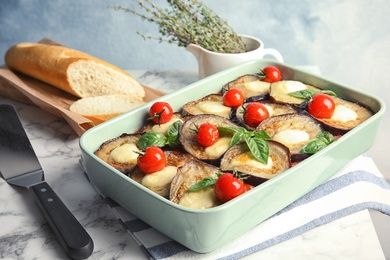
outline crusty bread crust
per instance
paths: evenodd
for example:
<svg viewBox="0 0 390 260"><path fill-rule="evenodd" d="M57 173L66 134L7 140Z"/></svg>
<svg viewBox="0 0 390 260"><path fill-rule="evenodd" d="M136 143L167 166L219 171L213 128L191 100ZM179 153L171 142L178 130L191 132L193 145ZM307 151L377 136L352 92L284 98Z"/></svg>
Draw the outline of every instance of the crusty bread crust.
<svg viewBox="0 0 390 260"><path fill-rule="evenodd" d="M56 45L50 45L38 43L20 43L11 47L7 52L5 56L6 65L11 69L21 72L45 82L81 98L85 97L112 94L130 94L142 100L145 95L145 91L141 85L129 74L125 71L107 62L94 57L82 52L67 47ZM83 73L83 69L87 64L88 69L87 73ZM77 67L72 71L72 66ZM82 65L77 64L82 62ZM76 69L78 73L75 73Z"/></svg>

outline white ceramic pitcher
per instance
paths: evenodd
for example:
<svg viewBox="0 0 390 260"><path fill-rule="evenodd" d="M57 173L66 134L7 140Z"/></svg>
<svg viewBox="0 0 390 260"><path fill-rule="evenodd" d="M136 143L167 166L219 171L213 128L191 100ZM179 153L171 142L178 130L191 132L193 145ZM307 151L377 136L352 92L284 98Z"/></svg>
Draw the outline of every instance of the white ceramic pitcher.
<svg viewBox="0 0 390 260"><path fill-rule="evenodd" d="M186 48L186 50L192 53L196 58L198 62L198 73L199 79L206 77L220 71L247 61L257 59L263 59L266 55L273 56L278 62L283 62L283 57L277 50L269 48L264 48L264 44L261 40L254 37L249 36L245 35L238 35L241 36L246 46L247 52L234 54L219 53L207 50L200 46L195 44L189 44Z"/></svg>

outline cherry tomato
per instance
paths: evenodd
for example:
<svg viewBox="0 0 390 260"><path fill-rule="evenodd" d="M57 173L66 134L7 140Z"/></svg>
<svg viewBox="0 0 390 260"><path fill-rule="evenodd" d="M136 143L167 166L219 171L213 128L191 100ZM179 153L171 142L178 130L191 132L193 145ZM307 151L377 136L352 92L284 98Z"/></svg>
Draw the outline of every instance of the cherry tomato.
<svg viewBox="0 0 390 260"><path fill-rule="evenodd" d="M271 83L275 82L280 81L282 80L282 76L281 72L277 67L273 66L266 66L262 71L264 72L265 76L262 80L262 81Z"/></svg>
<svg viewBox="0 0 390 260"><path fill-rule="evenodd" d="M260 124L260 122L269 117L269 113L267 109L263 104L254 102L252 103L247 103L249 104L245 107L244 118L244 123L251 127L255 127Z"/></svg>
<svg viewBox="0 0 390 260"><path fill-rule="evenodd" d="M244 186L245 192L250 190L254 188L254 186L246 183L244 183Z"/></svg>
<svg viewBox="0 0 390 260"><path fill-rule="evenodd" d="M216 126L210 123L204 123L200 125L197 130L196 138L199 144L205 147L211 146L217 142L219 138L219 132Z"/></svg>
<svg viewBox="0 0 390 260"><path fill-rule="evenodd" d="M150 146L145 149L145 154L143 155L139 155L137 158L137 162L139 169L143 172L147 174L150 174L161 170L165 167L166 163L166 157L164 153L161 148L154 146Z"/></svg>
<svg viewBox="0 0 390 260"><path fill-rule="evenodd" d="M242 194L246 191L245 188L243 181L237 178L231 173L225 173L221 175L220 175L217 180L214 187L214 190L218 199L223 202L229 201L230 200Z"/></svg>
<svg viewBox="0 0 390 260"><path fill-rule="evenodd" d="M326 94L321 94L321 93L313 96L311 101L308 104L307 109L309 113L313 116L317 118L331 118L334 112L336 106L334 101L332 97Z"/></svg>
<svg viewBox="0 0 390 260"><path fill-rule="evenodd" d="M244 102L244 96L243 92L239 89L235 88L230 88L223 96L223 104L226 106L233 107L237 107L243 104Z"/></svg>
<svg viewBox="0 0 390 260"><path fill-rule="evenodd" d="M159 124L163 124L169 122L171 119L173 114L173 110L169 103L160 101L161 102L155 102L151 107L149 110L149 114L151 121L152 119L154 123Z"/></svg>

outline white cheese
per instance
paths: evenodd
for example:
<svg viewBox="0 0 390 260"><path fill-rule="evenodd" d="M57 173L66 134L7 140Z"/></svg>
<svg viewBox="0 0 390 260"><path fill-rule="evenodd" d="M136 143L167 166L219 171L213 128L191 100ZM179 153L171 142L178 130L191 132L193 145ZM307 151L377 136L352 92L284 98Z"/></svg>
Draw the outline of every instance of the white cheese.
<svg viewBox="0 0 390 260"><path fill-rule="evenodd" d="M231 138L229 137L220 137L217 142L214 144L205 148L205 153L210 156L216 157L220 157L229 147L230 146Z"/></svg>
<svg viewBox="0 0 390 260"><path fill-rule="evenodd" d="M157 132L165 135L166 137L167 135L167 131L169 127L173 124L179 120L170 120L170 121L164 124L157 124L152 127L152 131L155 132Z"/></svg>
<svg viewBox="0 0 390 260"><path fill-rule="evenodd" d="M204 101L202 102L201 102L196 105L203 113L208 114L213 114L225 117L229 117L231 112L231 108L223 105L221 102L213 101Z"/></svg>
<svg viewBox="0 0 390 260"><path fill-rule="evenodd" d="M188 208L201 209L210 208L214 206L217 199L214 190L213 186L209 186L200 190L188 192L183 195L178 204Z"/></svg>
<svg viewBox="0 0 390 260"><path fill-rule="evenodd" d="M264 104L264 105L268 111L270 117L271 116L274 114L274 110L270 105Z"/></svg>
<svg viewBox="0 0 390 260"><path fill-rule="evenodd" d="M273 140L277 141L287 146L289 146L295 144L303 143L309 141L310 137L308 133L302 130L291 129L287 129L287 130L282 131L273 136Z"/></svg>
<svg viewBox="0 0 390 260"><path fill-rule="evenodd" d="M116 148L111 152L110 156L115 162L120 163L127 163L136 162L138 155L139 154L135 152L140 152L140 151L134 143L126 143Z"/></svg>
<svg viewBox="0 0 390 260"><path fill-rule="evenodd" d="M248 166L263 169L268 169L272 168L272 163L273 165L272 159L270 156L268 159L267 165L259 161L255 158L249 153L244 153L235 158L231 161L231 165L234 166Z"/></svg>
<svg viewBox="0 0 390 260"><path fill-rule="evenodd" d="M253 82L249 82L245 83L244 88L248 90L248 91L257 92L268 92L270 85L270 83L261 81L251 81Z"/></svg>
<svg viewBox="0 0 390 260"><path fill-rule="evenodd" d="M165 185L171 182L173 177L174 177L177 172L177 167L173 166L167 166L160 171L155 172L151 174L146 174L142 179L141 184L148 187L160 187Z"/></svg>
<svg viewBox="0 0 390 260"><path fill-rule="evenodd" d="M286 92L288 93L303 90L307 89L307 86L301 82L297 81L286 81L284 87L287 91Z"/></svg>
<svg viewBox="0 0 390 260"><path fill-rule="evenodd" d="M336 121L340 121L345 122L357 119L358 116L356 112L353 110L343 105L337 105L335 109L334 113L331 118L332 119Z"/></svg>

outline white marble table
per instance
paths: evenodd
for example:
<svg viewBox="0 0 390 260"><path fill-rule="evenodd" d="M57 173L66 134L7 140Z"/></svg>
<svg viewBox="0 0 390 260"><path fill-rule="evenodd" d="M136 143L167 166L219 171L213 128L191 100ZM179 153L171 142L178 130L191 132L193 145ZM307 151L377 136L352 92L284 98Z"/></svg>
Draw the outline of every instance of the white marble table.
<svg viewBox="0 0 390 260"><path fill-rule="evenodd" d="M35 107L11 101L0 96L0 103L12 103L16 108L37 155L45 172L45 178L85 228L94 241L95 246L94 251L90 259L147 259L138 246L118 222L116 218L90 185L79 167L80 150L78 144L78 137L64 120ZM320 226L294 238L261 251L247 257L249 259L385 259L372 222L368 210L364 210L325 225ZM0 180L0 259L67 259L34 201L26 189L16 188L7 184L1 177ZM169 92L193 82L197 79L196 73L192 72L168 71L164 72L150 71L130 71L140 82L148 86Z"/></svg>

